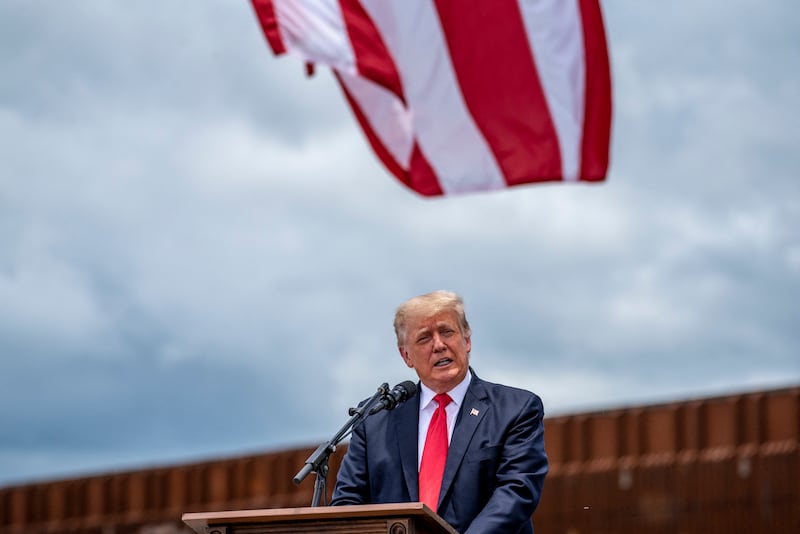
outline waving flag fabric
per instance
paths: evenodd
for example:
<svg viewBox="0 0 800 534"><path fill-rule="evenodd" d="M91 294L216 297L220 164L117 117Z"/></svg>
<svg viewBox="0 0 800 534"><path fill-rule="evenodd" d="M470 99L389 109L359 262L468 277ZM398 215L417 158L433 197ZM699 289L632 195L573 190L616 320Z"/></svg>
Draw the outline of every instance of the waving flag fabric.
<svg viewBox="0 0 800 534"><path fill-rule="evenodd" d="M274 54L290 53L309 63L331 67L373 149L390 172L412 189L425 196L492 190L534 182L557 181L603 182L607 170L611 117L610 74L604 27L598 0L251 0Z"/></svg>

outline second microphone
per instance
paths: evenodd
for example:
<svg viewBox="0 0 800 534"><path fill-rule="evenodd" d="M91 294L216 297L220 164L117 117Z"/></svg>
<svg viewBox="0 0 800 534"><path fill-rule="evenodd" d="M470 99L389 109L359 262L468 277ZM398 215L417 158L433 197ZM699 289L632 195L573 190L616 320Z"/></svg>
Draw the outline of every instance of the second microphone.
<svg viewBox="0 0 800 534"><path fill-rule="evenodd" d="M369 411L369 416L384 410L392 410L398 405L412 398L417 392L417 387L412 381L405 381L398 384L390 391L381 397L378 403Z"/></svg>

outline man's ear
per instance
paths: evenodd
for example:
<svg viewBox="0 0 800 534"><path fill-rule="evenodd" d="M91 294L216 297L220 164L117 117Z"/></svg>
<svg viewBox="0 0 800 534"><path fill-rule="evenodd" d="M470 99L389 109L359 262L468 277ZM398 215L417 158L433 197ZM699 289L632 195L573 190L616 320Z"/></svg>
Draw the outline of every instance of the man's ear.
<svg viewBox="0 0 800 534"><path fill-rule="evenodd" d="M402 358L405 363L409 368L413 368L413 364L409 357L407 353L402 346L398 346L398 350Z"/></svg>

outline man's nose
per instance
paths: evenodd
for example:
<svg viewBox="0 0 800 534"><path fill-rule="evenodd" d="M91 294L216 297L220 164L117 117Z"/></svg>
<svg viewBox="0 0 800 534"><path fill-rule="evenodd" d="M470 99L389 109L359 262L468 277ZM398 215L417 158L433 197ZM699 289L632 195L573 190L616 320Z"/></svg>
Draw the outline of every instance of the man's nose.
<svg viewBox="0 0 800 534"><path fill-rule="evenodd" d="M446 349L446 345L444 343L442 338L438 333L434 333L433 338L433 350L437 352Z"/></svg>

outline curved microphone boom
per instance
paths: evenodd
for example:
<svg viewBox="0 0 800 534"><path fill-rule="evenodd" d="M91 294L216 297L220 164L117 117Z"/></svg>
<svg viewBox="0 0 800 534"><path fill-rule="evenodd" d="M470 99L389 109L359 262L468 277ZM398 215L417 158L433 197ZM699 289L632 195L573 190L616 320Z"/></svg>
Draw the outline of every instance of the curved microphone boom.
<svg viewBox="0 0 800 534"><path fill-rule="evenodd" d="M398 384L390 391L381 397L380 401L369 411L369 416L384 410L392 410L398 405L412 398L417 392L417 387L412 381L405 381Z"/></svg>

